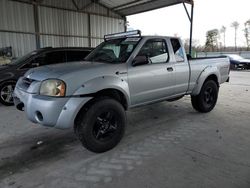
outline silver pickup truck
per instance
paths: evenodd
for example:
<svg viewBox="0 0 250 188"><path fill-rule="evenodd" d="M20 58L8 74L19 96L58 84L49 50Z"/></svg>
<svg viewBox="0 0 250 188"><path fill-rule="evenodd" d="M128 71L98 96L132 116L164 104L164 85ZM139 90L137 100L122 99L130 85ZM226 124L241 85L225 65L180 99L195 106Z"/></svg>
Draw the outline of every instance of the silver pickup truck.
<svg viewBox="0 0 250 188"><path fill-rule="evenodd" d="M141 36L139 31L130 31L130 32L106 35L104 41L83 61L67 64L59 64L41 67L29 70L23 77L19 79L14 92L14 99L17 109L25 111L29 120L36 123L46 126L64 129L73 127L79 139L86 148L94 152L103 152L111 149L117 145L123 136L126 124L126 115L125 111L131 108L162 101L171 101L179 99L185 95L191 95L191 101L194 109L200 112L208 112L212 110L216 104L220 84L229 80L229 60L226 58L210 58L188 59L180 39L175 37L147 36Z"/></svg>

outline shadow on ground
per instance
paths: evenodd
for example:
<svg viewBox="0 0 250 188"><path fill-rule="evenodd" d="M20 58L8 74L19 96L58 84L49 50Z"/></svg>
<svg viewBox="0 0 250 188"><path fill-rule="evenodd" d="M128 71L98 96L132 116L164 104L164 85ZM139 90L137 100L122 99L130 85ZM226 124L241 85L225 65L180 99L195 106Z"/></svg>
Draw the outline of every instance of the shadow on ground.
<svg viewBox="0 0 250 188"><path fill-rule="evenodd" d="M30 169L40 164L45 161L50 161L57 160L62 157L67 152L69 152L74 145L79 144L74 134L67 131L57 135L53 134L48 134L34 138L35 137L30 137L26 142L25 146L22 145L22 142L18 143L19 140L16 140L16 142L12 143L13 150L15 150L15 147L22 147L23 149L16 154L11 156L1 158L0 163L0 180L14 173L20 172L24 169ZM4 144L1 144L0 147L1 153L4 152L4 149L10 149L6 148ZM22 140L22 138L19 139Z"/></svg>

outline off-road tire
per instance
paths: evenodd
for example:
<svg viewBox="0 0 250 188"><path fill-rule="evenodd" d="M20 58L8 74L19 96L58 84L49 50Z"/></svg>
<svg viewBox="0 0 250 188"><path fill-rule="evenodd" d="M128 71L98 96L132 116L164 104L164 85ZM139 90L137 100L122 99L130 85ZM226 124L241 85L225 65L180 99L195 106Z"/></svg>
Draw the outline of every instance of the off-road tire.
<svg viewBox="0 0 250 188"><path fill-rule="evenodd" d="M195 96L191 96L191 100L193 108L198 111L204 113L210 112L215 106L217 101L219 88L215 81L211 80L207 80L203 85L199 94L200 95Z"/></svg>
<svg viewBox="0 0 250 188"><path fill-rule="evenodd" d="M125 111L122 105L117 101L111 98L99 98L85 110L81 111L80 118L76 121L75 130L76 134L84 147L89 150L96 153L101 153L112 149L119 143L123 136L125 131L126 121L126 116ZM108 127L113 127L111 131L109 129L104 135L103 131L99 134L100 130L104 130L100 124L104 126L104 124ZM112 116L109 121L111 123L103 122L106 117L105 113L109 113L113 115ZM106 134L107 138L101 138L104 140L99 139L98 135L102 134L103 133L102 137ZM100 126L99 128L98 130L98 126ZM116 129L113 128L116 127Z"/></svg>

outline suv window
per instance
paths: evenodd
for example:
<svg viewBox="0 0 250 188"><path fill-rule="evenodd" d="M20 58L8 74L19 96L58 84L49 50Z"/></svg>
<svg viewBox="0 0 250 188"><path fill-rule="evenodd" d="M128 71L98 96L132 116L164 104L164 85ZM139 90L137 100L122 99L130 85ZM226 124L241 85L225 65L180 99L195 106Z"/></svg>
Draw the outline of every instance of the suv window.
<svg viewBox="0 0 250 188"><path fill-rule="evenodd" d="M66 51L67 61L67 62L78 61L84 60L84 58L91 52L86 50L84 51L77 51L69 50L71 51Z"/></svg>
<svg viewBox="0 0 250 188"><path fill-rule="evenodd" d="M65 51L52 51L54 52L49 52L45 54L44 60L43 64L40 65L43 65L54 64L66 62L66 55Z"/></svg>
<svg viewBox="0 0 250 188"><path fill-rule="evenodd" d="M169 55L166 43L164 40L148 40L141 49L138 55L139 56L146 56L150 59L152 63L166 63L168 61L169 57Z"/></svg>
<svg viewBox="0 0 250 188"><path fill-rule="evenodd" d="M25 64L20 68L23 69L27 69L34 68L39 66L44 65L44 56L40 55L41 56L36 56L31 58L31 60L29 60L29 62Z"/></svg>
<svg viewBox="0 0 250 188"><path fill-rule="evenodd" d="M172 38L171 41L171 42L173 49L176 61L179 62L184 62L184 53L182 48L178 39L176 39Z"/></svg>

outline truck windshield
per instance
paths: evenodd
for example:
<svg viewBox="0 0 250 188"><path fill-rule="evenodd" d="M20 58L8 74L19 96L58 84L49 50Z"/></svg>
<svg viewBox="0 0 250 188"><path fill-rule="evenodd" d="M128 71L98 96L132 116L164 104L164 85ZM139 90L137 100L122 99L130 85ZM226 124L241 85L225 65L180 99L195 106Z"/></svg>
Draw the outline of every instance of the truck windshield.
<svg viewBox="0 0 250 188"><path fill-rule="evenodd" d="M102 43L88 56L87 56L85 60L90 61L99 61L109 63L121 63L126 62L129 57L139 42L141 38L139 37L132 37L128 38L116 39L106 41Z"/></svg>

